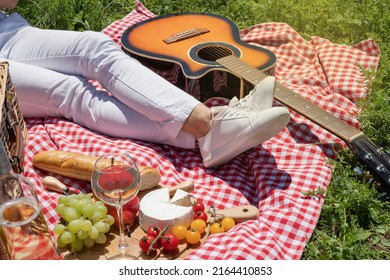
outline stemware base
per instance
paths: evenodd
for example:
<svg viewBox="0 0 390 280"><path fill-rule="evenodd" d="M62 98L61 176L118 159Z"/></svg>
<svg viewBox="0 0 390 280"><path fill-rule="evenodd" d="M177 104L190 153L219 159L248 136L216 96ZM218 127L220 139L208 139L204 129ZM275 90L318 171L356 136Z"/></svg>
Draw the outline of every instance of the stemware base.
<svg viewBox="0 0 390 280"><path fill-rule="evenodd" d="M140 259L140 254L141 256L140 249L138 244L138 240L137 240L133 238L127 238L126 241L128 245L127 247L123 248L119 248L119 237L118 237L113 240L112 240L107 248L107 252L105 253L105 257L109 260L135 260Z"/></svg>

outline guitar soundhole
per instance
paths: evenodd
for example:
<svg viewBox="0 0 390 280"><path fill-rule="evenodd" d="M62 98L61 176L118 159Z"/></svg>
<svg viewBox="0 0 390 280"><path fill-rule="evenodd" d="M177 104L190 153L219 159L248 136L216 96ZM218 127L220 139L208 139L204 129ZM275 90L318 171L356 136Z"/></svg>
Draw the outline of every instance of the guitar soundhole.
<svg viewBox="0 0 390 280"><path fill-rule="evenodd" d="M233 51L225 47L219 46L214 46L210 47L206 47L199 50L198 54L199 58L200 58L207 61L215 62L217 59L225 57L233 54Z"/></svg>
<svg viewBox="0 0 390 280"><path fill-rule="evenodd" d="M209 42L196 45L190 50L190 57L197 62L202 64L211 65L219 65L216 61L217 59L232 55L239 57L241 56L240 50L236 47L232 45L222 42Z"/></svg>

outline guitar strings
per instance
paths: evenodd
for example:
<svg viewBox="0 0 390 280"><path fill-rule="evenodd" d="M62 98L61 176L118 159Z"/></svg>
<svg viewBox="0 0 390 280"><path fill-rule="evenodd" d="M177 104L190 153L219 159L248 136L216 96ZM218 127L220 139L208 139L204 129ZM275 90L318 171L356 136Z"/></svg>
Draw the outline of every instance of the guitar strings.
<svg viewBox="0 0 390 280"><path fill-rule="evenodd" d="M336 134L344 140L349 141L357 136L361 134L361 131L343 122L341 122L342 126L337 130L331 130L328 124L331 119L335 120L330 123L340 122L340 120L330 113L320 108L324 114L320 116L324 121L318 123L318 118L316 122ZM224 47L214 41L209 39L207 35L201 34L203 35L188 38L197 44L204 44L205 48L204 51L208 53L210 56L219 58L228 56L233 55L227 47ZM282 84L278 83L277 89L283 92L287 93L294 92ZM318 106L305 99L301 96L297 94L297 99L299 96L299 101L304 104L299 107L303 108L303 105L308 104L313 105L314 107ZM256 75L254 76L265 75L256 69L249 69L252 71L246 71L245 74L248 75ZM343 133L339 133L341 130ZM278 101L281 102L281 100Z"/></svg>
<svg viewBox="0 0 390 280"><path fill-rule="evenodd" d="M201 34L203 35L196 35L190 38L189 39L196 42L198 44L204 44L205 47L202 49L211 57L217 58L216 59L232 55L235 53L228 48L208 38L207 35ZM205 39L204 41L201 37L202 37L206 38Z"/></svg>

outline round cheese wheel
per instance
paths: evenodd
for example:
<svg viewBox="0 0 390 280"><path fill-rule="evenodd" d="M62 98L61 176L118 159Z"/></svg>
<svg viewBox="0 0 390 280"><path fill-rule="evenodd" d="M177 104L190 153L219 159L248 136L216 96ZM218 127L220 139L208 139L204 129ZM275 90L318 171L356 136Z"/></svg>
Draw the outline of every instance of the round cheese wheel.
<svg viewBox="0 0 390 280"><path fill-rule="evenodd" d="M170 198L169 189L167 188L162 188L150 192L141 199L139 210L139 223L141 228L146 232L151 225L158 226L162 229L168 225L174 226L175 225L181 225L189 227L193 219L193 210L190 195L186 192L178 189L172 199Z"/></svg>

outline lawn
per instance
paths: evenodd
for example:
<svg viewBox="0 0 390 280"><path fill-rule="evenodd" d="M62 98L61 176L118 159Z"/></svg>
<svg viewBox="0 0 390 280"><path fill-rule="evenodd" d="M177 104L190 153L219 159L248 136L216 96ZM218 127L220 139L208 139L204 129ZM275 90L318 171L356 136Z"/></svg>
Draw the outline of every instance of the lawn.
<svg viewBox="0 0 390 280"><path fill-rule="evenodd" d="M168 0L146 0L142 2L153 12L159 15L176 12L201 12L216 13L232 19L240 29L262 22L286 22L304 37L319 36L336 43L350 45L369 38L373 38L381 49L380 66L377 73L364 73L368 76L375 74L375 78L369 85L372 93L358 104L363 108L360 117L362 131L373 141L383 147L386 151L390 150L390 36L389 28L390 20L390 6L387 1L377 0L257 0L222 0L204 1L184 0L180 1ZM346 149L340 153L338 158L334 163L333 179L328 188L321 216L314 233L308 242L302 259L390 259L390 213L389 196L386 192L386 188L381 187L372 177L367 168L359 163L354 155ZM27 1L21 0L17 10L33 25L38 27L74 30L101 30L113 21L121 18L133 9L135 2L126 0L43 0Z"/></svg>

